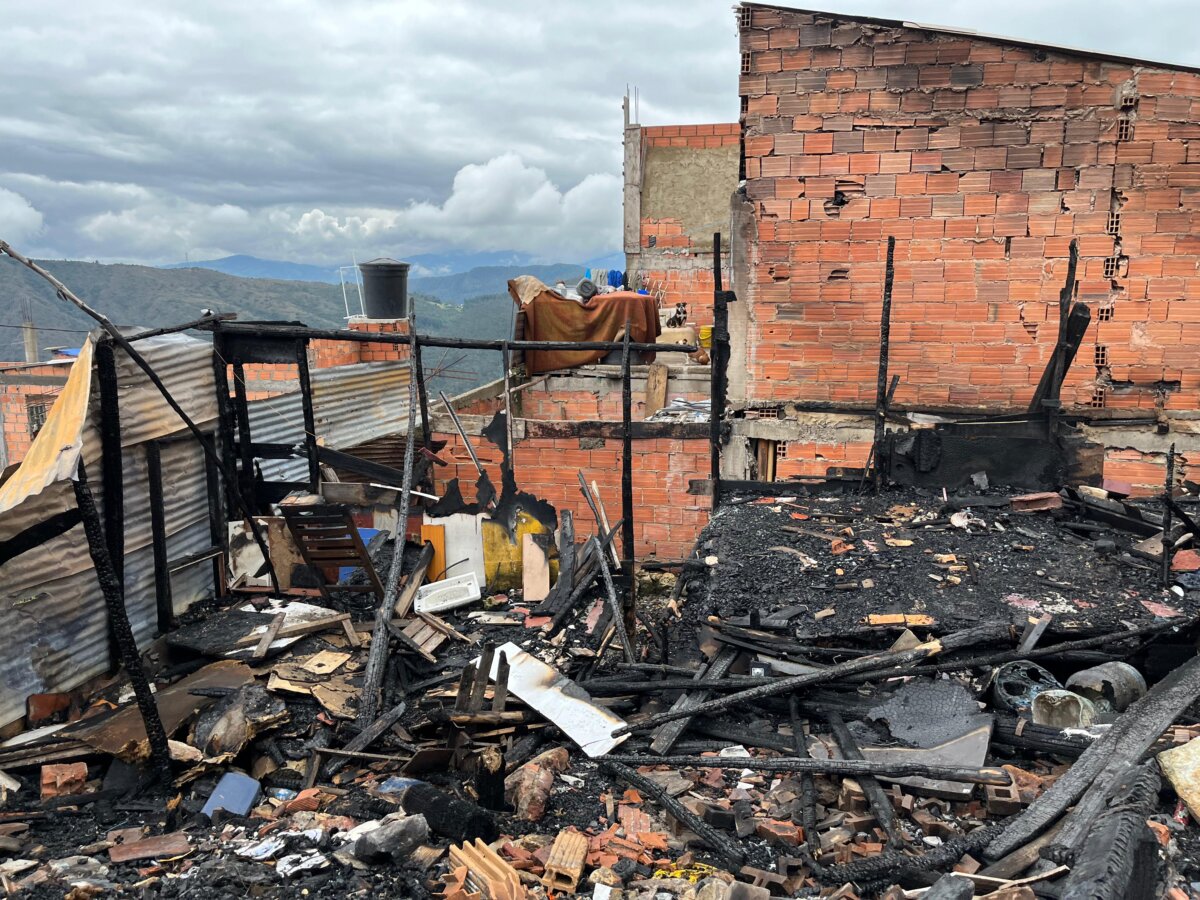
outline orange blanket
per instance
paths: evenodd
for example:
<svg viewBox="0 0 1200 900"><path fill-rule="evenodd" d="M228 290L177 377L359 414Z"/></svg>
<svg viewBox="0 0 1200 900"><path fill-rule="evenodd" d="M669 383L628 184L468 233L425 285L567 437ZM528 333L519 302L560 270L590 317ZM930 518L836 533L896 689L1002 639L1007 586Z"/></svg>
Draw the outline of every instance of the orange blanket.
<svg viewBox="0 0 1200 900"><path fill-rule="evenodd" d="M653 297L632 292L616 292L595 296L585 303L561 297L547 288L523 307L526 318L524 339L544 341L617 341L628 320L632 342L654 343L661 332L656 301ZM606 355L606 351L596 350L527 351L525 355L527 370L530 375L559 369L566 369L598 362ZM521 302L511 280L508 288L515 302ZM652 353L649 359L643 356L642 362L653 361Z"/></svg>

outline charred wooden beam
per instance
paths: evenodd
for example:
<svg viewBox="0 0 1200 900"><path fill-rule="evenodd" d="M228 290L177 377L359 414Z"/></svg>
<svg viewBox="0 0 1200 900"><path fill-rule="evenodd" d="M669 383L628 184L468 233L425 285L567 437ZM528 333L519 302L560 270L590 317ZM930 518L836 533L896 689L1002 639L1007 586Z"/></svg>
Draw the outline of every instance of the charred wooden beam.
<svg viewBox="0 0 1200 900"><path fill-rule="evenodd" d="M887 845L894 849L903 846L905 841L899 829L894 809L881 784L873 775L864 775L857 779L865 794L872 813L887 836ZM865 758L839 713L832 713L826 718L844 760L863 761ZM889 249L894 248L894 240L889 239Z"/></svg>
<svg viewBox="0 0 1200 900"><path fill-rule="evenodd" d="M634 577L635 565L635 545L632 458L632 406L630 333L632 320L627 317L622 354L622 460L621 483L622 523L622 549L621 568L624 581L625 596L624 609L613 608L614 622L628 662L634 662L633 648L627 633L635 630L634 609L636 582ZM605 579L606 590L612 591L611 579L605 561L601 558L601 572Z"/></svg>
<svg viewBox="0 0 1200 900"><path fill-rule="evenodd" d="M407 703L402 701L363 729L344 746L343 752L350 754L365 751L388 730L397 723L407 710ZM351 757L347 755L327 763L322 773L324 779L329 779L341 769ZM378 639L386 643L386 637L381 635Z"/></svg>
<svg viewBox="0 0 1200 900"><path fill-rule="evenodd" d="M11 559L66 533L79 524L81 519L78 509L71 509L42 520L35 525L21 531L8 540L0 543L0 567Z"/></svg>
<svg viewBox="0 0 1200 900"><path fill-rule="evenodd" d="M817 811L817 795L814 777L812 773L807 772L800 775L800 816L803 832L807 840L811 840L817 833L818 816ZM810 758L802 720L799 715L798 699L794 694L789 700L789 715L791 724L794 753L797 758Z"/></svg>
<svg viewBox="0 0 1200 900"><path fill-rule="evenodd" d="M722 493L721 480L721 442L727 392L727 370L729 355L728 303L737 299L732 291L724 291L721 267L721 232L713 232L714 321L710 357L710 413L709 430L710 452L710 478L712 486L712 507L715 511L720 506Z"/></svg>
<svg viewBox="0 0 1200 900"><path fill-rule="evenodd" d="M295 355L298 371L298 379L304 424L304 444L308 467L309 478L311 485L310 490L314 493L318 493L321 480L314 405L308 358L308 346L306 340L297 340L295 346Z"/></svg>
<svg viewBox="0 0 1200 900"><path fill-rule="evenodd" d="M887 651L838 664L817 672L777 679L771 683L703 703L691 711L668 711L622 727L614 731L613 736L651 730L662 723L696 713L707 714L741 705L747 702L791 692L813 685L834 682L846 676L870 672L894 672L898 667L907 666L935 655L981 643L998 641L1011 638L1011 629L1009 625L997 624L980 626L951 634L939 640L932 640L910 650Z"/></svg>
<svg viewBox="0 0 1200 900"><path fill-rule="evenodd" d="M99 394L101 453L101 485L103 500L103 517L105 538L114 573L123 590L124 586L125 529L124 520L124 488L118 382L114 346L111 340L103 339L96 343L95 356Z"/></svg>
<svg viewBox="0 0 1200 900"><path fill-rule="evenodd" d="M155 588L159 632L164 633L172 627L174 617L169 560L165 522L165 502L162 479L161 456L159 444L152 440L144 444L147 465Z"/></svg>
<svg viewBox="0 0 1200 900"><path fill-rule="evenodd" d="M895 236L888 236L887 243L885 277L883 292L878 366L873 445L871 451L874 461L873 481L876 492L881 488L884 468L883 461L884 438L888 399L887 379L888 373L890 338L890 320L894 275Z"/></svg>
<svg viewBox="0 0 1200 900"><path fill-rule="evenodd" d="M1157 895L1159 860L1157 841L1145 823L1157 804L1160 780L1157 768L1152 762L1130 770L1120 790L1110 806L1098 816L1079 852L1062 887L1061 900L1150 900Z"/></svg>
<svg viewBox="0 0 1200 900"><path fill-rule="evenodd" d="M221 324L221 330L232 335L272 338L302 338L352 342L408 345L414 343L414 335L401 333L312 328L301 325L266 323L234 323ZM559 341L467 339L422 334L415 336L422 346L457 349L476 349L501 351L506 344L511 351L622 350L623 341ZM630 342L630 350L657 353L695 353L699 348L693 345ZM196 326L205 329L213 326Z"/></svg>
<svg viewBox="0 0 1200 900"><path fill-rule="evenodd" d="M358 721L365 729L376 720L381 698L381 690L388 654L388 627L399 601L398 582L401 564L398 560L403 556L405 541L405 521L402 517L398 522L392 563L382 601L376 609L375 627L369 650L360 699ZM415 568L408 576L403 592L409 604L421 584L434 554L434 546L428 543L423 546Z"/></svg>
<svg viewBox="0 0 1200 900"><path fill-rule="evenodd" d="M649 756L616 754L603 757L604 762L613 761L633 766L651 766L662 765L678 767L712 768L734 770L749 769L754 771L795 773L808 772L858 778L865 776L896 777L920 777L1006 787L1012 783L1011 776L1003 768L957 766L924 764L906 760L855 760L837 759L682 756Z"/></svg>
<svg viewBox="0 0 1200 900"><path fill-rule="evenodd" d="M685 717L665 724L655 731L651 745L651 751L660 754L666 755L691 722L691 717ZM718 680L725 676L740 654L738 649L725 646L712 662L696 672L694 678L695 682ZM678 698L672 707L673 711L694 708L709 699L710 695L708 691L702 689L686 692Z"/></svg>
<svg viewBox="0 0 1200 900"><path fill-rule="evenodd" d="M104 527L88 484L86 471L81 460L73 486L97 580L102 593L119 658L131 682L150 748L150 757L160 778L169 783L171 776L168 740L149 681L144 670L125 604L123 589L112 564L104 534Z"/></svg>

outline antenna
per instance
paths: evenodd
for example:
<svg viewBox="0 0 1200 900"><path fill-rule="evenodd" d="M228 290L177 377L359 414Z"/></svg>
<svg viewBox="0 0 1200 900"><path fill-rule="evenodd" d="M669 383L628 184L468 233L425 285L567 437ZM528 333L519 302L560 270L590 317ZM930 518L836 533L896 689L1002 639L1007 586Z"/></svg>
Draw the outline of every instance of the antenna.
<svg viewBox="0 0 1200 900"><path fill-rule="evenodd" d="M25 295L20 300L20 307L22 319L22 328L25 363L39 363L38 335L34 319L31 296Z"/></svg>

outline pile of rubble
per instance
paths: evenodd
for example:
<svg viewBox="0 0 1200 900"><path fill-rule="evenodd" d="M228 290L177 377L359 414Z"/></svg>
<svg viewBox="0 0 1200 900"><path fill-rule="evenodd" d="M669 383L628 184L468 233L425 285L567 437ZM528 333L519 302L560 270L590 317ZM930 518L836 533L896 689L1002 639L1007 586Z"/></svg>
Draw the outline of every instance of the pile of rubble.
<svg viewBox="0 0 1200 900"><path fill-rule="evenodd" d="M427 548L407 548L403 586L389 619L335 590L324 597L242 597L224 607L199 610L168 638L154 688L170 746L170 779L157 778L144 725L124 682L85 698L66 694L29 697L28 731L0 745L0 879L10 895L275 896L441 896L448 900L565 896L642 900L792 897L1077 897L1200 896L1200 842L1192 815L1200 816L1200 661L1193 644L1200 597L1193 498L1177 498L1173 516L1091 490L1016 497L995 489L957 497L899 490L865 496L824 487L776 497L731 499L713 519L689 559L647 561L635 611L621 601L608 530L577 544L568 528L547 551L558 567L557 581L528 599L518 590L428 612L413 607L432 555ZM376 546L374 568L386 570L391 547Z"/></svg>

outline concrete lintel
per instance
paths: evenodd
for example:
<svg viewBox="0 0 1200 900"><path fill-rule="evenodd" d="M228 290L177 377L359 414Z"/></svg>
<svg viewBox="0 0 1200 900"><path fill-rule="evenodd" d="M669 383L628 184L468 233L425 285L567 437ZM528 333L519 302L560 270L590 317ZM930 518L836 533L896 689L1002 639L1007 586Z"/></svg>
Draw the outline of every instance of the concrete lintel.
<svg viewBox="0 0 1200 900"><path fill-rule="evenodd" d="M31 386L62 387L68 382L66 377L38 375L8 375L0 374L0 385Z"/></svg>

